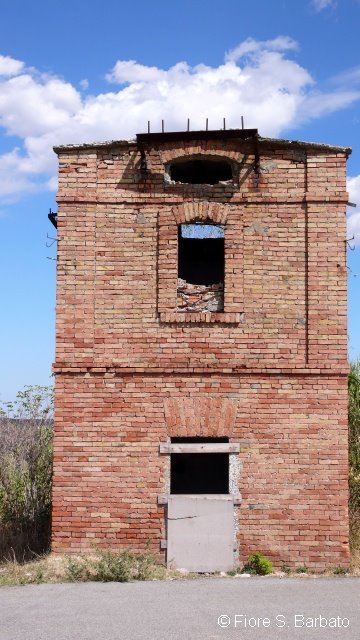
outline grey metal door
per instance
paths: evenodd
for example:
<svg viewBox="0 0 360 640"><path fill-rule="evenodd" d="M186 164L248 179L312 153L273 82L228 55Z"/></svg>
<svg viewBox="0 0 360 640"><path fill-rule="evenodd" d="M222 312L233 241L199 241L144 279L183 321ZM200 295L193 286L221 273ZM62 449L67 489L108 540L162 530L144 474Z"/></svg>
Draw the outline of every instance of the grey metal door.
<svg viewBox="0 0 360 640"><path fill-rule="evenodd" d="M170 495L168 501L167 563L174 568L197 572L229 571L234 567L234 514L233 495L207 495Z"/></svg>

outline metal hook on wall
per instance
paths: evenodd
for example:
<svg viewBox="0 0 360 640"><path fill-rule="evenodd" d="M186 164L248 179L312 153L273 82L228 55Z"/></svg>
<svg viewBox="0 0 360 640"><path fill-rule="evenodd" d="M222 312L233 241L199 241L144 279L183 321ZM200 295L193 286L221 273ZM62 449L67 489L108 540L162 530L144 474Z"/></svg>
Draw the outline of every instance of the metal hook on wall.
<svg viewBox="0 0 360 640"><path fill-rule="evenodd" d="M353 246L350 245L350 242L354 240L355 240L355 236L353 234L352 238L346 239L346 243L350 250L353 251L355 250L355 245Z"/></svg>
<svg viewBox="0 0 360 640"><path fill-rule="evenodd" d="M49 248L56 242L57 242L57 238L51 237L47 232L47 240L49 240L52 242L46 242L46 247Z"/></svg>

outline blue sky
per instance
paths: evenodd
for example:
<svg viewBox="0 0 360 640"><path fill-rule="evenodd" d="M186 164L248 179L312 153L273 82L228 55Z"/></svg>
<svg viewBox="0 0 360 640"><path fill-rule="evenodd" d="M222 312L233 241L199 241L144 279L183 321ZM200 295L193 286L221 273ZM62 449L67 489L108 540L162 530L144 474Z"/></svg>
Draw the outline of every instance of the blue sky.
<svg viewBox="0 0 360 640"><path fill-rule="evenodd" d="M230 128L240 126L243 114L246 127L258 127L260 134L349 146L354 149L348 163L350 200L360 204L360 50L358 43L360 0L227 0L226 4L217 0L161 0L129 2L110 0L103 4L92 0L14 0L3 4L0 35L0 399L9 400L26 384L50 384L54 348L55 246L46 247L55 231L47 219L48 208L56 209L56 158L52 151L53 144L129 138L145 129L150 118L153 131L159 130L162 117L168 130L185 128L189 116L192 128L203 128L207 116L210 128L221 128L224 115ZM349 256L349 353L352 360L360 355L360 206L349 210L348 237L355 236Z"/></svg>

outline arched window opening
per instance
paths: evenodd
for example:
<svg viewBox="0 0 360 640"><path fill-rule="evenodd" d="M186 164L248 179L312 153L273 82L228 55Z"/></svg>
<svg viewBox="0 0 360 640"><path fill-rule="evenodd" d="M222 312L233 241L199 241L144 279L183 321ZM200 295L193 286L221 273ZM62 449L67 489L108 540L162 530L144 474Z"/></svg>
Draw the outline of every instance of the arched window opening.
<svg viewBox="0 0 360 640"><path fill-rule="evenodd" d="M223 311L224 305L224 227L219 225L199 223L181 224L178 229L178 273L177 306L178 310L186 312L215 312Z"/></svg>
<svg viewBox="0 0 360 640"><path fill-rule="evenodd" d="M231 165L229 161L225 159L199 158L193 159L184 159L178 160L170 164L169 171L170 179L176 182L192 184L206 184L213 185L225 181L233 180L233 174Z"/></svg>

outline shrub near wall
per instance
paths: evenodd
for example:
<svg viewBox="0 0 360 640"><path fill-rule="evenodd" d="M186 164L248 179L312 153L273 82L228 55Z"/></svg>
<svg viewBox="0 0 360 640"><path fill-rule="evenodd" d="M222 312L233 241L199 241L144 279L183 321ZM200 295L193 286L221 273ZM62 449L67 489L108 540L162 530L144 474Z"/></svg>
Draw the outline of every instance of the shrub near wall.
<svg viewBox="0 0 360 640"><path fill-rule="evenodd" d="M351 364L349 379L349 477L350 499L350 521L351 539L353 551L357 548L360 549L360 361Z"/></svg>
<svg viewBox="0 0 360 640"><path fill-rule="evenodd" d="M0 560L12 558L20 561L30 558L34 555L48 551L50 546L51 481L52 475L52 447L53 391L51 387L28 386L18 394L14 403L3 403L0 409Z"/></svg>

